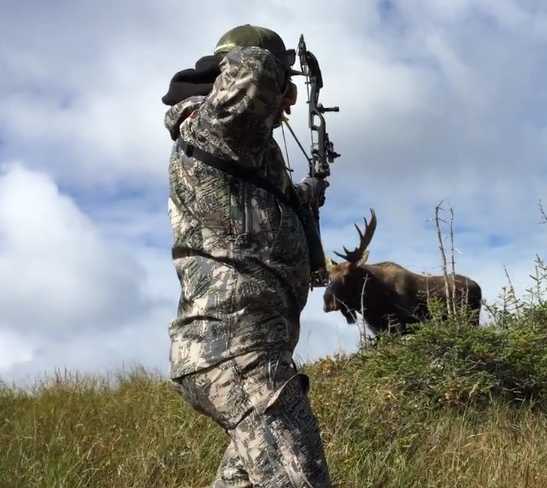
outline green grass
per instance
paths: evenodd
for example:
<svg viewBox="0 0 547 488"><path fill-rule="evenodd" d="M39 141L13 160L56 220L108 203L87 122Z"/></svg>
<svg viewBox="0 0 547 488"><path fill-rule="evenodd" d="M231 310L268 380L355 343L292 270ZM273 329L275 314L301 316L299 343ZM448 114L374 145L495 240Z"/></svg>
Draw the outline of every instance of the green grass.
<svg viewBox="0 0 547 488"><path fill-rule="evenodd" d="M328 358L305 367L312 380L311 399L320 424L333 479L338 487L512 487L547 487L547 307L535 306L502 326L476 329L452 323L443 325L433 322L420 328L413 336L382 338L376 346L349 357ZM30 392L0 385L0 487L133 488L204 487L212 480L227 440L225 434L206 418L191 411L163 378L137 370L108 379L65 374L41 383Z"/></svg>

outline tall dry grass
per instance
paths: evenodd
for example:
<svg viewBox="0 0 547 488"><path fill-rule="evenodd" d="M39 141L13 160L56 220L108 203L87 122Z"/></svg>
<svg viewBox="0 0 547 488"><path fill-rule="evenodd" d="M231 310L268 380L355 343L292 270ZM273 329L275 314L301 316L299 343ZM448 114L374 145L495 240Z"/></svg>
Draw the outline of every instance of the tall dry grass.
<svg viewBox="0 0 547 488"><path fill-rule="evenodd" d="M305 367L312 380L311 399L320 422L332 476L337 487L426 487L507 488L547 486L547 313L535 316L536 323L519 322L526 330L518 331L519 324L486 330L450 325L427 324L409 338L387 337L380 339L377 345L351 357L328 358ZM4 386L0 388L0 487L113 488L204 487L212 480L227 440L225 434L209 420L191 411L163 378L137 370L108 378L62 374L38 385L30 392Z"/></svg>

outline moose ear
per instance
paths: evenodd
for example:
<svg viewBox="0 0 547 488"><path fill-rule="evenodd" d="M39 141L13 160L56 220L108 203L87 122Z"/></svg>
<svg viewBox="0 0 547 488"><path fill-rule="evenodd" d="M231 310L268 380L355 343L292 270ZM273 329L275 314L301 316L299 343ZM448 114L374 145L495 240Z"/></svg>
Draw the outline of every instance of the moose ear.
<svg viewBox="0 0 547 488"><path fill-rule="evenodd" d="M357 264L358 267L365 265L368 259L369 255L369 251L367 250L363 252L361 257L358 261Z"/></svg>
<svg viewBox="0 0 547 488"><path fill-rule="evenodd" d="M325 267L326 271L330 273L332 270L338 263L328 256L326 256L325 259Z"/></svg>

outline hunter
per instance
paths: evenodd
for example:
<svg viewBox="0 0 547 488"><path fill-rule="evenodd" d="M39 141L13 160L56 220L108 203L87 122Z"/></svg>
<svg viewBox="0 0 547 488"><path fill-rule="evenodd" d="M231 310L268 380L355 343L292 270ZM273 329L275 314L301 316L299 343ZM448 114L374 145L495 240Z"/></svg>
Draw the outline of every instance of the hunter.
<svg viewBox="0 0 547 488"><path fill-rule="evenodd" d="M306 302L310 283L310 254L323 251L309 248L313 226L305 225L308 206L322 206L327 182L310 176L298 185L293 185L272 132L296 101L296 87L291 81L295 52L286 48L280 36L267 28L245 25L230 30L219 39L213 55L199 59L195 68L176 73L162 102L171 106L164 119L174 143L169 165L170 183L169 213L174 237L172 252L175 268L182 287L177 316L170 326L171 348L171 376L185 400L196 410L212 418L231 438L212 487L326 488L331 486L318 426L307 397L309 379L296 369L292 355L299 338L300 314Z"/></svg>

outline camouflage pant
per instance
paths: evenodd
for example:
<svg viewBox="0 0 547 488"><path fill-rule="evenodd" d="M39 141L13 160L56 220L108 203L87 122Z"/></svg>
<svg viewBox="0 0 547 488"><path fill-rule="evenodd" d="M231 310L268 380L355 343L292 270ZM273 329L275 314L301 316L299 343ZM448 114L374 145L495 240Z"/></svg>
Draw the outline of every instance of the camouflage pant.
<svg viewBox="0 0 547 488"><path fill-rule="evenodd" d="M271 488L327 488L331 486L318 427L307 397L308 378L296 372L289 352L261 351L252 352L224 362L210 369L177 379L182 395L196 410L209 416L225 429L231 440L217 473L217 479L213 484L213 488L248 488L252 487Z"/></svg>

